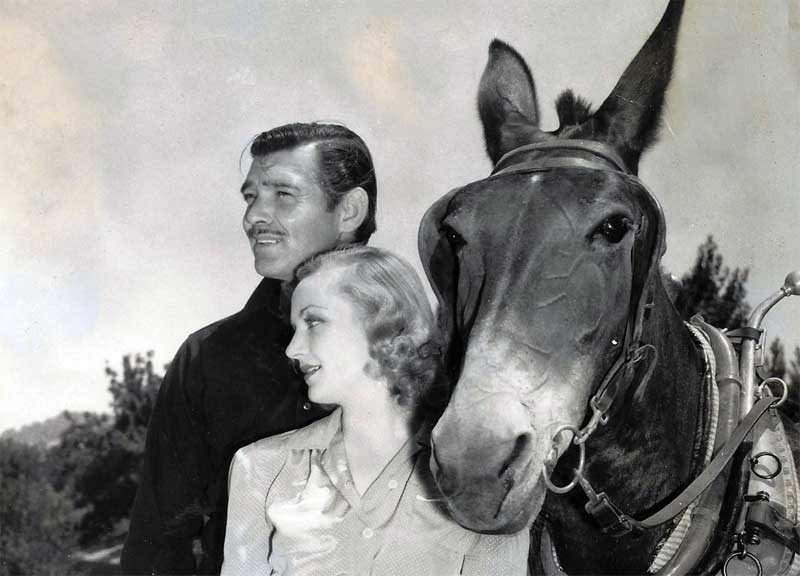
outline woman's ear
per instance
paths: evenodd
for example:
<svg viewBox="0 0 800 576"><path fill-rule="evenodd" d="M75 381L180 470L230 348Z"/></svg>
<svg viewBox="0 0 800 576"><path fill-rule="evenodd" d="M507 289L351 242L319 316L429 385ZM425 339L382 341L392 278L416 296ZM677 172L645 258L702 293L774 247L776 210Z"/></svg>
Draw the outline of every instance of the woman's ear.
<svg viewBox="0 0 800 576"><path fill-rule="evenodd" d="M360 187L355 187L347 192L341 199L337 205L336 210L338 215L339 229L342 238L352 242L356 232L367 217L369 202L366 191Z"/></svg>

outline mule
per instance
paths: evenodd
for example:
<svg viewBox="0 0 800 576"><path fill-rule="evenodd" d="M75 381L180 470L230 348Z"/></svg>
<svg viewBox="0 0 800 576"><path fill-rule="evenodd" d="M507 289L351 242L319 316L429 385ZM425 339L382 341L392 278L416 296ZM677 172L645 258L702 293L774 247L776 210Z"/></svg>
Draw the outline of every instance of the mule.
<svg viewBox="0 0 800 576"><path fill-rule="evenodd" d="M588 498L577 489L564 496L548 490L571 482L575 468L634 518L652 512L687 485L701 471L710 425L706 364L700 347L673 306L658 267L664 248L664 221L657 201L637 178L640 157L656 139L666 89L671 78L683 1L670 1L658 25L597 111L567 90L555 102L560 124L552 133L541 130L534 83L528 65L513 48L495 39L479 88L478 104L488 154L496 166L492 176L450 192L427 211L420 226L419 245L422 261L439 303L439 319L446 342L445 354L453 385L449 404L433 429L431 466L452 515L464 527L483 532L507 533L528 527L537 517L566 573L647 573L657 548L672 528L670 522L623 536L608 533L584 509ZM534 546L532 571L543 570ZM588 426L595 432L576 441Z"/></svg>

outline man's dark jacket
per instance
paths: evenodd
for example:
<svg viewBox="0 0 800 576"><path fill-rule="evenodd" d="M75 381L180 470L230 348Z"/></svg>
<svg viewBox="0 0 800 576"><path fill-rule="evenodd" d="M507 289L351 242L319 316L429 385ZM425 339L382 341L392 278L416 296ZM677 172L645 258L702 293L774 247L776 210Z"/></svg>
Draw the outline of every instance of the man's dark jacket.
<svg viewBox="0 0 800 576"><path fill-rule="evenodd" d="M122 569L125 574L219 574L222 559L227 501L227 478L230 460L237 449L258 439L303 426L326 413L307 401L305 383L292 368L284 352L293 332L280 312L280 282L264 278L242 311L191 334L178 351L163 380L149 424L142 478L132 510L129 533L122 554ZM197 568L193 551L193 540L199 537L202 542L202 560Z"/></svg>

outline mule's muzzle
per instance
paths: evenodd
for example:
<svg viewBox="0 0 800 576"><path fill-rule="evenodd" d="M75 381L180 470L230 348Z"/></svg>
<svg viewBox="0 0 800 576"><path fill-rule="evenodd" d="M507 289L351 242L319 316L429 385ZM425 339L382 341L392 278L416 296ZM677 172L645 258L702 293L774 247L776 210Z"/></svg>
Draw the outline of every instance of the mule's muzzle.
<svg viewBox="0 0 800 576"><path fill-rule="evenodd" d="M534 464L533 435L525 408L518 402L510 402L506 399L493 399L498 410L485 411L485 403L480 412L465 415L471 420L464 422L448 408L431 435L432 454L430 465L440 491L445 498L452 515L457 522L470 530L495 533L510 533L525 528L535 511L528 505L536 483L531 481L531 468Z"/></svg>

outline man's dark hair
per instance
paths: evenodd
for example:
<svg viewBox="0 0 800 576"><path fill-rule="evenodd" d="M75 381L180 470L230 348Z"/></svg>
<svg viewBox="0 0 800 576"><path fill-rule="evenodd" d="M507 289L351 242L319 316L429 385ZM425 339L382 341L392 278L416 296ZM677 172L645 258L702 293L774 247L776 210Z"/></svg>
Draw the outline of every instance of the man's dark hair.
<svg viewBox="0 0 800 576"><path fill-rule="evenodd" d="M347 192L356 187L364 188L368 198L368 211L364 221L355 232L354 243L366 243L376 228L375 218L377 198L377 190L375 173L370 152L363 140L355 133L342 125L314 123L293 123L274 128L258 135L251 144L250 153L253 158L262 157L277 151L291 149L313 143L318 151L319 182L327 196L329 209L333 209Z"/></svg>

